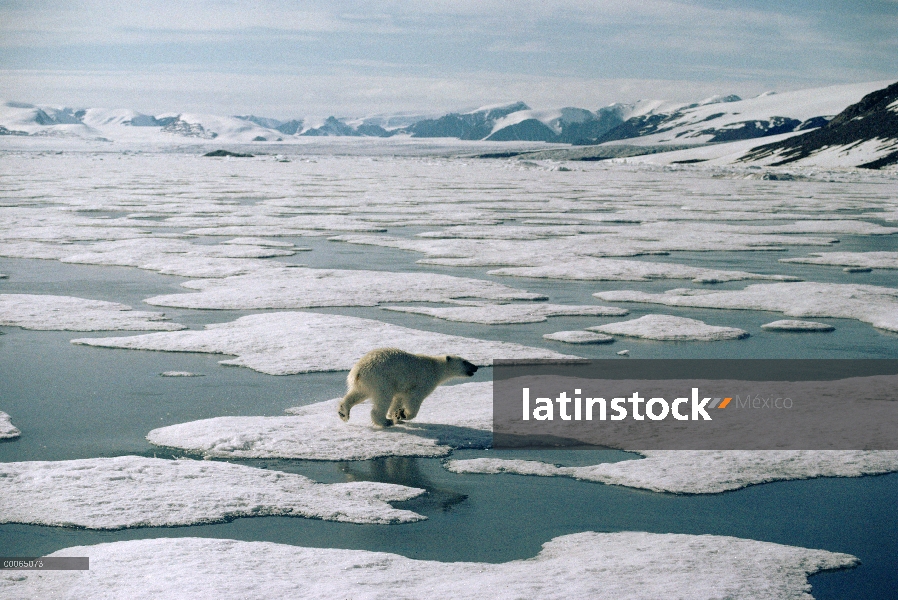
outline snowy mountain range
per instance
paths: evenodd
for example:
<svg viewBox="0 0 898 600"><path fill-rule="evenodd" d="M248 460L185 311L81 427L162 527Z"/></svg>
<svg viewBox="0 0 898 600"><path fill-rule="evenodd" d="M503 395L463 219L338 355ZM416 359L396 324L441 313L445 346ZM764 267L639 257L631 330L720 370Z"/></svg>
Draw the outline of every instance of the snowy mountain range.
<svg viewBox="0 0 898 600"><path fill-rule="evenodd" d="M0 136L69 137L101 141L162 143L183 142L247 143L284 142L311 136L450 138L463 140L551 142L556 144L651 147L655 153L667 146L681 148L729 145L768 137L774 143L744 158L782 164L814 154L813 144L858 145L878 138L877 146L864 149L870 165L896 150L896 85L882 89L890 82L871 82L788 92L780 94L769 93L745 100L733 95L716 96L686 105L644 99L630 104L613 104L594 111L573 107L538 111L521 102L491 106L434 117L402 115L347 119L333 117L282 120L252 115L229 116L189 113L143 114L132 110L92 108L78 110L11 102L0 105ZM843 118L843 111L863 99L866 104ZM705 162L703 157L676 162Z"/></svg>
<svg viewBox="0 0 898 600"><path fill-rule="evenodd" d="M774 167L815 158L817 163L826 154L840 154L851 153L858 159L869 158L870 160L857 166L876 169L898 163L898 82L867 95L859 102L848 107L822 127L808 134L757 147L741 159L748 162L766 161Z"/></svg>

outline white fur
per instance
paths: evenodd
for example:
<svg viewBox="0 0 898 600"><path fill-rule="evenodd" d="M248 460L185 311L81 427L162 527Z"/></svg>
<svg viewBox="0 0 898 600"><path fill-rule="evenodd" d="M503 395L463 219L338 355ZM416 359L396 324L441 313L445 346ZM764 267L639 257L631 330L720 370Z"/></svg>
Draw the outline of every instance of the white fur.
<svg viewBox="0 0 898 600"><path fill-rule="evenodd" d="M338 414L345 422L349 419L351 408L369 398L372 402L371 418L375 425L389 426L395 423L414 418L417 414L424 399L440 384L451 378L472 376L477 369L473 364L457 356L432 356L412 354L395 348L374 349L362 357L352 368L347 379L348 390L339 407Z"/></svg>

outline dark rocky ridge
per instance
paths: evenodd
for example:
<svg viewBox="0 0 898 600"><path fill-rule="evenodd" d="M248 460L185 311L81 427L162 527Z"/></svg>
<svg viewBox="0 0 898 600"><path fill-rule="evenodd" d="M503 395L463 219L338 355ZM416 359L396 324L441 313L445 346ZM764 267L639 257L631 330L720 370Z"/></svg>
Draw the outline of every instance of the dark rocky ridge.
<svg viewBox="0 0 898 600"><path fill-rule="evenodd" d="M878 169L893 164L898 164L898 104L898 82L887 87L864 96L861 101L848 107L822 127L799 136L754 148L739 160L743 162L754 161L779 154L780 160L770 166L778 166L790 163L807 157L828 147L840 146L847 147L857 145L870 140L879 139L886 145L890 139L895 149L890 153L878 159L858 166L864 168Z"/></svg>
<svg viewBox="0 0 898 600"><path fill-rule="evenodd" d="M529 106L522 102L499 108L483 110L465 114L453 113L434 119L426 119L407 127L405 131L413 137L448 137L466 140L481 140L489 136L496 121L515 112L523 110L529 110Z"/></svg>
<svg viewBox="0 0 898 600"><path fill-rule="evenodd" d="M231 157L246 158L253 157L253 155L249 154L233 152L221 149L212 151L203 155L205 157Z"/></svg>

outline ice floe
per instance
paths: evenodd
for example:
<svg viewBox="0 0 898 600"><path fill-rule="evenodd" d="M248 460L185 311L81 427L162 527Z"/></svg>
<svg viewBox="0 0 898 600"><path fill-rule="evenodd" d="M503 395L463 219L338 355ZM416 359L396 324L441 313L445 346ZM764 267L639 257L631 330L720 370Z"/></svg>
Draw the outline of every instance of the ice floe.
<svg viewBox="0 0 898 600"><path fill-rule="evenodd" d="M447 469L459 473L515 473L524 475L563 476L583 480L663 492L695 494L718 493L767 482L825 477L854 477L898 471L898 451L794 450L719 451L715 450L634 450L646 458L578 467L564 467L538 461L480 458L464 460L451 460L446 463Z"/></svg>
<svg viewBox="0 0 898 600"><path fill-rule="evenodd" d="M183 325L167 321L163 313L140 311L134 311L128 306L116 303L65 296L22 294L0 294L0 325L20 327L35 330L99 331L123 330L150 331L171 331L185 329Z"/></svg>
<svg viewBox="0 0 898 600"><path fill-rule="evenodd" d="M781 275L765 275L737 271L702 268L672 263L667 263L588 257L576 257L554 261L538 266L529 266L509 267L491 270L488 274L509 276L597 281L649 281L655 279L690 279L696 283L717 283L730 281L757 280L800 281L796 277Z"/></svg>
<svg viewBox="0 0 898 600"><path fill-rule="evenodd" d="M19 437L22 432L12 424L10 415L0 410L0 439L11 439Z"/></svg>
<svg viewBox="0 0 898 600"><path fill-rule="evenodd" d="M446 227L440 230L420 233L414 237L430 239L508 239L515 240L536 239L596 233L611 233L615 231L613 227L589 225L542 225L533 223L522 226L496 225L486 225L472 226L466 225Z"/></svg>
<svg viewBox="0 0 898 600"><path fill-rule="evenodd" d="M521 598L635 600L650 598L773 600L811 598L808 576L821 571L851 567L859 563L853 555L725 536L623 532L606 533L584 532L557 537L543 544L536 557L502 563L444 562L413 559L395 554L362 550L305 547L273 543L190 537L134 540L65 548L48 556L90 556L90 571L19 571L0 579L0 591L6 598L99 598L227 600L249 598L373 598L397 600L426 598L507 600Z"/></svg>
<svg viewBox="0 0 898 600"><path fill-rule="evenodd" d="M50 260L61 259L71 252L72 245L67 243L61 244L41 242L39 241L20 241L6 242L0 241L0 257L13 258L29 258Z"/></svg>
<svg viewBox="0 0 898 600"><path fill-rule="evenodd" d="M457 354L478 365L491 365L494 358L523 358L542 359L575 358L548 350L512 343L483 340L412 329L368 319L338 315L297 312L283 312L249 315L230 322L207 325L203 331L186 331L134 336L74 339L72 343L104 347L181 352L198 352L237 355L234 359L222 360L220 364L244 366L273 376L308 372L349 370L358 358L374 348L388 346L419 354Z"/></svg>
<svg viewBox="0 0 898 600"><path fill-rule="evenodd" d="M748 333L741 329L728 327L712 326L698 320L670 315L650 314L636 319L587 328L590 331L654 340L675 341L714 341L747 338Z"/></svg>
<svg viewBox="0 0 898 600"><path fill-rule="evenodd" d="M803 318L824 317L855 319L885 330L898 332L898 289L868 285L804 282L786 283L752 284L741 290L722 290L718 291L678 288L659 294L627 290L599 292L592 295L604 301L656 303L672 306L755 310L781 312L787 316Z"/></svg>
<svg viewBox="0 0 898 600"><path fill-rule="evenodd" d="M310 248L296 248L292 242L288 242L258 237L240 237L221 242L222 244L260 246L265 247L285 248L294 251L310 251Z"/></svg>
<svg viewBox="0 0 898 600"><path fill-rule="evenodd" d="M184 525L222 521L240 517L271 515L287 515L357 523L395 523L422 520L422 516L411 511L395 509L387 502L405 500L420 495L425 490L393 484L366 482L322 484L300 475L215 461L167 460L134 456L60 461L0 462L0 522L82 527L94 529Z"/></svg>
<svg viewBox="0 0 898 600"><path fill-rule="evenodd" d="M793 320L780 320L760 325L763 330L777 331L802 332L827 332L834 331L835 327L825 323L811 321Z"/></svg>
<svg viewBox="0 0 898 600"><path fill-rule="evenodd" d="M241 244L229 245L196 244L171 237L141 237L143 238L96 242L80 244L37 241L22 241L0 242L0 256L15 258L55 259L65 263L135 267L165 274L189 277L223 277L281 266L286 264L261 259L280 256L290 256L300 249Z"/></svg>
<svg viewBox="0 0 898 600"><path fill-rule="evenodd" d="M621 231L615 234L588 234L547 239L519 240L495 239L413 239L388 236L351 234L336 236L328 239L356 244L389 247L423 253L425 257L418 263L448 266L500 266L494 273L533 276L530 271L518 271L511 268L534 267L533 273L546 272L545 277L576 278L578 270L585 269L586 278L628 278L640 280L650 276L656 277L699 278L706 276L711 281L747 279L782 279L787 277L692 267L670 263L644 263L637 261L617 261L583 260L584 257L605 258L669 253L673 251L762 251L783 250L786 246L807 245L830 246L838 239L771 233L745 233L740 228L716 223L691 222L688 227L676 222L647 223L638 227L620 227ZM553 268L555 264L571 266Z"/></svg>
<svg viewBox="0 0 898 600"><path fill-rule="evenodd" d="M201 377L204 375L202 374L185 371L167 371L160 373L160 376L165 377Z"/></svg>
<svg viewBox="0 0 898 600"><path fill-rule="evenodd" d="M296 252L292 249L278 248L242 244L224 245L210 245L194 244L184 240L160 238L148 238L131 240L100 242L86 246L73 246L60 261L65 263L130 266L166 274L188 277L226 277L285 265L284 264L260 259L282 256L291 256Z"/></svg>
<svg viewBox="0 0 898 600"><path fill-rule="evenodd" d="M382 306L387 310L426 315L446 320L472 323L493 324L532 323L546 321L548 317L563 316L625 316L629 311L615 307L587 305L567 305L535 303L533 304L481 304L472 306L434 307L410 306Z"/></svg>
<svg viewBox="0 0 898 600"><path fill-rule="evenodd" d="M602 344L614 342L614 337L608 335L582 330L574 330L572 331L562 331L542 335L544 339L572 344Z"/></svg>
<svg viewBox="0 0 898 600"><path fill-rule="evenodd" d="M198 292L156 296L145 300L148 304L171 307L217 309L307 308L327 306L375 306L382 302L442 302L459 298L479 298L493 300L544 300L544 296L523 291L490 281L428 273L410 273L378 271L286 267L267 269L220 279L205 279L184 282L182 286Z"/></svg>
<svg viewBox="0 0 898 600"><path fill-rule="evenodd" d="M812 253L805 257L800 257L784 259L780 259L780 262L851 267L866 269L898 269L898 252L881 251L877 252L840 252Z"/></svg>
<svg viewBox="0 0 898 600"><path fill-rule="evenodd" d="M385 456L444 456L456 448L486 448L492 443L492 382L483 382L438 387L425 401L416 419L386 429L374 428L370 418L370 403L359 404L352 413L348 423L342 422L337 414L340 398L289 409L290 416L270 417L221 417L178 424L152 430L146 438L155 445L178 448L208 457L231 458L279 458L325 460L364 460Z"/></svg>

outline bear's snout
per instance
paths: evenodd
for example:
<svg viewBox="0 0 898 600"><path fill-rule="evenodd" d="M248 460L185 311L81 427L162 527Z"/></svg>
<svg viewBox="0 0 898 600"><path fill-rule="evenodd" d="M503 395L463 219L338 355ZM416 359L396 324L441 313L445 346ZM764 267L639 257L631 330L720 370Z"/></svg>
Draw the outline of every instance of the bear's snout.
<svg viewBox="0 0 898 600"><path fill-rule="evenodd" d="M464 366L466 370L466 375L470 377L474 375L477 372L478 368L477 366L467 361L464 361Z"/></svg>

